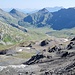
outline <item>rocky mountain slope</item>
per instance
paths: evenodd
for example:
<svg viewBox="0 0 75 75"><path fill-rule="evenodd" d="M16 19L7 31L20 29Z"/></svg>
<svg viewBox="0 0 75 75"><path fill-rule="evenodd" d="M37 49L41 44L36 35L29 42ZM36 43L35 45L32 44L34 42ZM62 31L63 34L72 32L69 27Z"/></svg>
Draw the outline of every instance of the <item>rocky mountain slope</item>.
<svg viewBox="0 0 75 75"><path fill-rule="evenodd" d="M18 74L22 74L22 75L61 75L62 74L62 75L74 75L75 74L75 50L74 49L75 49L75 37L71 39L66 39L66 38L54 38L54 39L46 39L46 40L43 40L39 42L32 43L32 42L28 45L27 46L22 46L22 44L21 45L19 45L19 47L14 47L14 48L12 48L6 51L6 53L2 55L5 55L5 56L7 60L5 60L4 64L5 64L5 66L0 66L0 73L1 75L10 75L11 73L12 75L18 75ZM27 60L25 60L25 62L24 62L24 59L22 59L20 58L19 61L17 63L15 63L16 62L16 58L15 58L17 55L19 55L20 53L25 52L25 53L29 53L30 52L30 53L33 53L34 52L35 53L36 52L36 54L32 55L32 57L30 59ZM12 63L9 63L9 61L11 61L11 57L13 57L14 58L13 60L14 60L14 63L12 62ZM2 63L0 65L4 65ZM3 59L5 59L4 57ZM11 65L13 63L13 65ZM10 64L9 66L8 64ZM15 64L17 64L16 66ZM1 51L0 54L1 54ZM10 54L11 53L11 55ZM14 50L13 50L14 49ZM2 57L2 56L1 56ZM9 58L9 59L8 58ZM17 59L18 60L18 59ZM3 61L3 60L2 60ZM8 60L8 61L7 61ZM1 62L1 61L0 61ZM15 63L15 64L14 64Z"/></svg>
<svg viewBox="0 0 75 75"><path fill-rule="evenodd" d="M62 9L56 12L51 13L45 8L43 9L38 11L38 12L31 14L30 14L26 16L22 13L14 9L9 12L11 13L8 13L0 9L0 75L75 75L75 31L74 32L75 22L74 23L75 15L75 9L73 8L66 9ZM62 36L63 38L58 38L51 36L53 33L59 36ZM66 34L70 36L70 35L74 36L74 37L71 38L71 37L64 38L64 36L63 34ZM44 33L48 32L48 28L52 27L51 28L55 29L53 30L46 34ZM24 27L26 26L30 26L29 30L26 30ZM64 29L65 28L71 28L73 29L66 30L62 30L60 29ZM11 44L14 43L19 43L15 45L13 45ZM62 31L57 31L55 30L60 30ZM6 46L7 46L5 49L3 48ZM51 35L49 37L48 33L49 34ZM43 27L47 27L46 29ZM38 28L41 27L43 28ZM8 46L11 45L10 47ZM33 29L32 27L33 25Z"/></svg>

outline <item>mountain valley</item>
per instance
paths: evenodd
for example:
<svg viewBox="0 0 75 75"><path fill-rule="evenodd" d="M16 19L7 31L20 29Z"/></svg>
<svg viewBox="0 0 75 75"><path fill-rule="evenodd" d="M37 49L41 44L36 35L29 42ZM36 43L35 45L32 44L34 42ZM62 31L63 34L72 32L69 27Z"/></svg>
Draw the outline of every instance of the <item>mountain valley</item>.
<svg viewBox="0 0 75 75"><path fill-rule="evenodd" d="M0 75L75 75L75 20L75 8L59 8L60 10L52 12L50 12L48 8L44 8L40 10L33 13L24 13L15 9L13 9L9 12L3 11L5 10L0 9Z"/></svg>

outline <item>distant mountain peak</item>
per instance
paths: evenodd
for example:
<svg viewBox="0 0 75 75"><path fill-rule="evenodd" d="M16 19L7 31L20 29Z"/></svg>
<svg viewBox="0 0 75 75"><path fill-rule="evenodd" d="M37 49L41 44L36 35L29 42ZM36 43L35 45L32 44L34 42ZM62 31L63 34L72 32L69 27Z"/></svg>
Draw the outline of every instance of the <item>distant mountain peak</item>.
<svg viewBox="0 0 75 75"><path fill-rule="evenodd" d="M4 11L1 9L0 7L0 11Z"/></svg>
<svg viewBox="0 0 75 75"><path fill-rule="evenodd" d="M27 15L25 14L24 13L19 11L15 9L13 9L9 12L10 14L10 15L17 19L21 19L25 17Z"/></svg>
<svg viewBox="0 0 75 75"><path fill-rule="evenodd" d="M0 7L0 12L4 12L3 11Z"/></svg>
<svg viewBox="0 0 75 75"><path fill-rule="evenodd" d="M47 13L50 12L45 8L42 9L37 12Z"/></svg>
<svg viewBox="0 0 75 75"><path fill-rule="evenodd" d="M11 13L16 13L17 11L17 10L13 8L10 12Z"/></svg>

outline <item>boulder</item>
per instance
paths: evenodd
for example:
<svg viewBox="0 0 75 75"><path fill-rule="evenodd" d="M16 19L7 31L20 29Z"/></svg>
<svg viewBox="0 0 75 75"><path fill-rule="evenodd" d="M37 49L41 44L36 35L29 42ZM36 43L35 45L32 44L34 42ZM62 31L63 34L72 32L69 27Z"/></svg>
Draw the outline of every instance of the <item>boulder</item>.
<svg viewBox="0 0 75 75"><path fill-rule="evenodd" d="M75 48L75 42L71 41L73 42L70 42L67 46L68 51L69 50Z"/></svg>
<svg viewBox="0 0 75 75"><path fill-rule="evenodd" d="M59 47L55 46L51 48L49 46L48 51L48 52L52 52L59 51L62 49Z"/></svg>
<svg viewBox="0 0 75 75"><path fill-rule="evenodd" d="M69 55L70 54L66 51L59 51L55 53L57 54L56 55L62 58L63 57L65 57Z"/></svg>
<svg viewBox="0 0 75 75"><path fill-rule="evenodd" d="M31 47L36 43L32 41L25 47Z"/></svg>
<svg viewBox="0 0 75 75"><path fill-rule="evenodd" d="M49 40L47 39L45 40L43 40L40 44L40 46L47 46L45 45L49 44Z"/></svg>
<svg viewBox="0 0 75 75"><path fill-rule="evenodd" d="M71 41L75 41L75 37L71 39Z"/></svg>
<svg viewBox="0 0 75 75"><path fill-rule="evenodd" d="M32 46L31 42L30 44L25 47L32 47Z"/></svg>

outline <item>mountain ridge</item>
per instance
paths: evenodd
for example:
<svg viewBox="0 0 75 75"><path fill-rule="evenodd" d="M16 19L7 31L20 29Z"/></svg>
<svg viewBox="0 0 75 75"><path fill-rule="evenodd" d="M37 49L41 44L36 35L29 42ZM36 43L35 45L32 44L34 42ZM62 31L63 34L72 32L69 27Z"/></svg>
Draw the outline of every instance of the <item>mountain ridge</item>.
<svg viewBox="0 0 75 75"><path fill-rule="evenodd" d="M6 23L13 23L13 22L17 23L17 20L10 15L9 13L4 11L5 10L0 9L0 20Z"/></svg>
<svg viewBox="0 0 75 75"><path fill-rule="evenodd" d="M0 12L0 17L1 15L0 19L1 21L7 23L11 25L12 24L16 25L16 24L24 27L27 26L34 26L39 28L40 27L49 26L55 30L59 30L67 28L65 29L67 29L75 27L75 20L74 22L75 16L74 17L75 13L75 8L66 8L68 9L64 8L59 10L55 12L50 12L45 8L44 8L40 10L35 13L29 14L27 15L23 13L18 11L19 10L13 9L8 13L4 11L1 9Z"/></svg>
<svg viewBox="0 0 75 75"><path fill-rule="evenodd" d="M42 27L46 25L46 20L47 22L48 17L52 17L52 14L45 8L42 9L35 13L29 15L22 20L25 22L27 22L33 25L38 27Z"/></svg>
<svg viewBox="0 0 75 75"><path fill-rule="evenodd" d="M35 13L31 14L30 14L22 20L25 22L27 22L34 25L35 26L40 27L47 26L47 25L54 29L55 30L60 30L66 28L71 28L75 27L75 21L74 23L75 15L74 17L75 13L75 8L71 8L65 9L65 8L58 10L60 11L50 13L50 11L49 13L45 7L44 9L42 9Z"/></svg>

